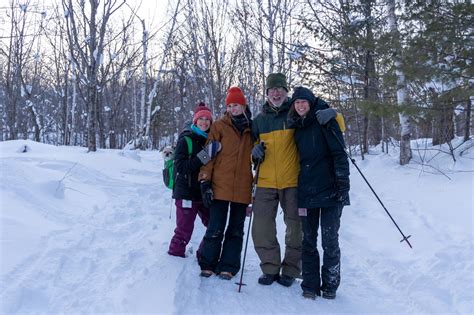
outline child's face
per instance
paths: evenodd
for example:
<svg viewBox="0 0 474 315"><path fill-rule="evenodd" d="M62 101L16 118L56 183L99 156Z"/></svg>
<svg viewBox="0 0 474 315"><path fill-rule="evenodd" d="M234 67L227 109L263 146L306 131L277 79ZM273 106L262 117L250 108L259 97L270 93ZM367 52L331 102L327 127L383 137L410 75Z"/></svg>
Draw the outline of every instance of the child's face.
<svg viewBox="0 0 474 315"><path fill-rule="evenodd" d="M305 116L308 112L310 108L309 102L307 100L303 99L297 99L294 103L294 107L299 116Z"/></svg>
<svg viewBox="0 0 474 315"><path fill-rule="evenodd" d="M205 132L210 128L211 122L208 118L204 117L201 117L197 119L196 126L201 130Z"/></svg>
<svg viewBox="0 0 474 315"><path fill-rule="evenodd" d="M244 106L241 105L236 103L232 103L227 106L227 111L231 113L233 116L237 116L242 114L244 111Z"/></svg>

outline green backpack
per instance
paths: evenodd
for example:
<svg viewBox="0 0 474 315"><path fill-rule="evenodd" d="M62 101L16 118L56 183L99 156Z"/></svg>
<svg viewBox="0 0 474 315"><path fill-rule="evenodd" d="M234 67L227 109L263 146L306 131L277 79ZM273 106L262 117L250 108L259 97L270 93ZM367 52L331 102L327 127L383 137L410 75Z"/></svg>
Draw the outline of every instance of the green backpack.
<svg viewBox="0 0 474 315"><path fill-rule="evenodd" d="M174 167L174 158L167 161L165 161L165 164L162 172L163 176L163 180L166 187L172 190L175 184ZM186 136L183 137L185 138L187 145L189 158L191 157L192 153L192 141L190 137Z"/></svg>

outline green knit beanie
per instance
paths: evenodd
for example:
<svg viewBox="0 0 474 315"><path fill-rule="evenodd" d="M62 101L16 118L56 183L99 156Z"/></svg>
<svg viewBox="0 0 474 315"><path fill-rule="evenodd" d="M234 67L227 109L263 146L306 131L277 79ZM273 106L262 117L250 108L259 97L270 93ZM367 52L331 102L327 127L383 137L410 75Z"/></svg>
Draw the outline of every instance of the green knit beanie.
<svg viewBox="0 0 474 315"><path fill-rule="evenodd" d="M283 87L288 93L288 86L285 75L281 73L272 73L267 76L266 81L266 90L268 94L268 89L280 87Z"/></svg>

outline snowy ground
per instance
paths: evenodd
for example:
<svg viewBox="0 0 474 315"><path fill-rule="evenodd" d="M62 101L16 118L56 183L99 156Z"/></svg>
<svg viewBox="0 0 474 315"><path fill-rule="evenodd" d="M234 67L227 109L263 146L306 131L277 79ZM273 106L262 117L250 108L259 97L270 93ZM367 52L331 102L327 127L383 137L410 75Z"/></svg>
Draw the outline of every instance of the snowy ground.
<svg viewBox="0 0 474 315"><path fill-rule="evenodd" d="M161 179L162 162L159 153L111 150L87 153L85 148L51 146L28 141L0 142L1 179L0 190L0 314L41 313L47 314L100 313L220 314L306 313L387 314L472 314L474 297L473 234L473 195L474 147L457 156L455 164L450 156L437 151L438 147L431 151L414 152L415 157L409 166L398 166L396 149L387 155L375 151L363 161L358 158L358 164L404 232L412 235L413 250L400 241L401 237L356 170L351 165L351 206L344 209L340 234L342 257L342 281L336 300L306 300L301 297L300 282L287 289L277 284L267 287L256 284L260 274L259 263L250 239L244 280L247 284L239 294L233 280L201 279L194 252L205 230L198 221L186 258L170 257L166 253L174 227L175 214L171 209L170 191L163 186ZM283 244L284 225L279 215L279 238ZM422 156L431 166L420 165ZM24 145L29 147L28 153L21 152ZM466 143L458 152L470 145Z"/></svg>

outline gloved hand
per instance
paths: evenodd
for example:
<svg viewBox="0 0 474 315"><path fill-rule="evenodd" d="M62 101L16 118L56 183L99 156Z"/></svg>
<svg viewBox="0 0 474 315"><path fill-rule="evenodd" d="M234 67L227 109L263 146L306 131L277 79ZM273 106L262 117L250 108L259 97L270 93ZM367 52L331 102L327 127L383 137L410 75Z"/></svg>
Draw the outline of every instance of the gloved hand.
<svg viewBox="0 0 474 315"><path fill-rule="evenodd" d="M256 162L261 162L264 160L265 156L265 146L263 142L261 142L259 143L253 147L251 155L252 155L252 159Z"/></svg>
<svg viewBox="0 0 474 315"><path fill-rule="evenodd" d="M349 200L349 195L348 195L350 188L350 182L348 177L337 177L336 180L336 191L331 197L344 204Z"/></svg>
<svg viewBox="0 0 474 315"><path fill-rule="evenodd" d="M210 208L212 203L213 197L212 183L209 181L202 181L200 184L202 199L204 206L209 209Z"/></svg>
<svg viewBox="0 0 474 315"><path fill-rule="evenodd" d="M216 140L213 140L208 143L197 155L197 156L201 162L205 165L216 156L219 151L221 150L222 146L220 142Z"/></svg>
<svg viewBox="0 0 474 315"><path fill-rule="evenodd" d="M329 108L325 109L316 111L316 117L320 125L326 125L331 119L335 118L337 114L336 110L335 110L331 108Z"/></svg>

